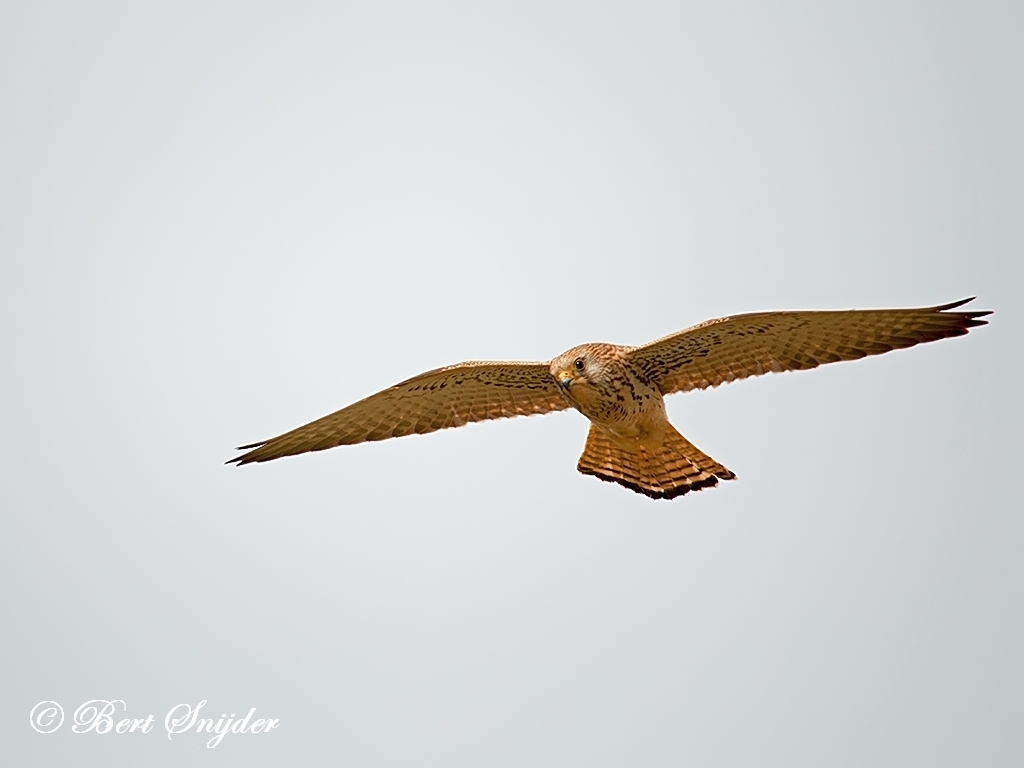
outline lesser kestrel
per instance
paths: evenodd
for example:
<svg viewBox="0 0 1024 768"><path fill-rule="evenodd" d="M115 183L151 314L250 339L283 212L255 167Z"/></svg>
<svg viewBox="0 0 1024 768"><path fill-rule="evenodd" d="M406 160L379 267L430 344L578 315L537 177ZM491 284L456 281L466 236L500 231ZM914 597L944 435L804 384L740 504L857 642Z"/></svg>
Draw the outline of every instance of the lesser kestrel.
<svg viewBox="0 0 1024 768"><path fill-rule="evenodd" d="M249 451L231 460L239 465L338 446L457 427L473 421L547 413L575 407L592 423L577 470L655 498L669 499L735 478L735 474L688 442L667 420L663 397L671 393L705 388L763 373L815 368L820 364L855 359L967 333L969 328L985 324L986 311L952 312L970 299L932 308L834 311L788 311L747 314L712 320L639 347L598 343L576 346L548 362L467 362L426 372L289 432L239 449Z"/></svg>

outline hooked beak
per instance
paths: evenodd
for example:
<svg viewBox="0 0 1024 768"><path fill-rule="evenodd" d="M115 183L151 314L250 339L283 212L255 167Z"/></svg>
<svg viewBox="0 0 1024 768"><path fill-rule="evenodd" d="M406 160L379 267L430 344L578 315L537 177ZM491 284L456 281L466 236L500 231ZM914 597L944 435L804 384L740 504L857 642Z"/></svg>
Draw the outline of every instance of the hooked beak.
<svg viewBox="0 0 1024 768"><path fill-rule="evenodd" d="M571 373L567 371L564 371L559 374L558 378L559 384L564 388L562 389L568 390L573 382L573 377Z"/></svg>

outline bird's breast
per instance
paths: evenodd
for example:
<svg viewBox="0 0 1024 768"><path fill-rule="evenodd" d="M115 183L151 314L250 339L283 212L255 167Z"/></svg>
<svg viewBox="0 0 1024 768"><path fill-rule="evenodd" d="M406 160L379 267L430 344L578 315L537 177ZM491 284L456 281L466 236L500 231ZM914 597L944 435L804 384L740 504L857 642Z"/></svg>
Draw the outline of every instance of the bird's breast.
<svg viewBox="0 0 1024 768"><path fill-rule="evenodd" d="M645 425L649 423L659 423L666 419L663 397L660 390L644 381L624 366L617 366L601 379L580 387L573 386L573 405L591 420L615 434L632 434L647 431Z"/></svg>

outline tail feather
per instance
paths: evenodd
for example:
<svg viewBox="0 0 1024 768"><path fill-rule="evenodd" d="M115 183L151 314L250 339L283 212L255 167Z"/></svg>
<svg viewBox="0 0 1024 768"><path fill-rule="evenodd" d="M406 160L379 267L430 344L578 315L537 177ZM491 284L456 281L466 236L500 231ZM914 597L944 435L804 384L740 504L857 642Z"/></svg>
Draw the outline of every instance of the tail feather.
<svg viewBox="0 0 1024 768"><path fill-rule="evenodd" d="M716 486L720 480L735 480L735 474L701 451L670 426L662 444L654 450L639 444L625 446L595 424L591 424L585 449L576 468L582 473L592 475L602 480L618 483L636 492L655 498L671 499L691 491Z"/></svg>

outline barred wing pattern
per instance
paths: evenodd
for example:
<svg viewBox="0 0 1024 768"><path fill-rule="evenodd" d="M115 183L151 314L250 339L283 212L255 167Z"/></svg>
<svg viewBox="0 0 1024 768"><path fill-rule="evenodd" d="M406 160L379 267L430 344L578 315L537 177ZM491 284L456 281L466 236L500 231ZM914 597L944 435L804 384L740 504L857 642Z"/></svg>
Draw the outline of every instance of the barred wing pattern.
<svg viewBox="0 0 1024 768"><path fill-rule="evenodd" d="M718 386L723 383L765 373L814 368L825 363L857 359L948 337L967 334L969 328L986 324L981 318L991 312L949 312L973 299L928 308L876 310L768 312L739 315L709 321L634 349L628 359L660 386L664 394Z"/></svg>
<svg viewBox="0 0 1024 768"><path fill-rule="evenodd" d="M368 397L336 412L276 437L238 448L249 452L230 461L239 464L267 461L285 456L331 448L339 445L381 440L411 434L420 434L463 425L469 422L551 412L570 408L569 404L560 393L546 363L520 362L467 362L424 373Z"/></svg>

